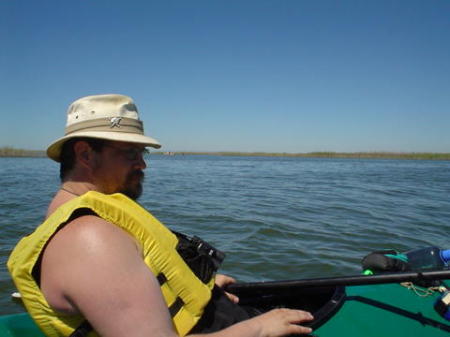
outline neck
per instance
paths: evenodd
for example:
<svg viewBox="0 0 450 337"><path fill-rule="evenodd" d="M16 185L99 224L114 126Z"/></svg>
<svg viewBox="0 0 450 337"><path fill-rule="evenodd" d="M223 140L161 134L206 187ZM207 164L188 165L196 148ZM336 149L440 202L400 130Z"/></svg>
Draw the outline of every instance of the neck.
<svg viewBox="0 0 450 337"><path fill-rule="evenodd" d="M74 192L66 188L62 187L60 187L60 190L64 191L71 194L75 196L79 196L80 194Z"/></svg>
<svg viewBox="0 0 450 337"><path fill-rule="evenodd" d="M47 210L47 218L51 214L58 208L68 201L89 191L93 190L97 190L94 185L86 182L78 182L74 180L66 180L61 184L60 189L50 203Z"/></svg>
<svg viewBox="0 0 450 337"><path fill-rule="evenodd" d="M97 190L94 186L88 183L87 183L66 182L65 182L61 185L60 190L66 193L70 194L74 196L79 196L89 191L93 190Z"/></svg>

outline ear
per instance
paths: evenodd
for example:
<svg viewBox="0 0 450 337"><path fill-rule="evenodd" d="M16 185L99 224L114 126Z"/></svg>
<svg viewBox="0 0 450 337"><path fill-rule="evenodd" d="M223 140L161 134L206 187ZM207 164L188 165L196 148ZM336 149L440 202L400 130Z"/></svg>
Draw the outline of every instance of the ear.
<svg viewBox="0 0 450 337"><path fill-rule="evenodd" d="M77 141L74 145L74 151L76 159L76 160L84 166L90 166L93 156L93 151L89 144L85 141Z"/></svg>

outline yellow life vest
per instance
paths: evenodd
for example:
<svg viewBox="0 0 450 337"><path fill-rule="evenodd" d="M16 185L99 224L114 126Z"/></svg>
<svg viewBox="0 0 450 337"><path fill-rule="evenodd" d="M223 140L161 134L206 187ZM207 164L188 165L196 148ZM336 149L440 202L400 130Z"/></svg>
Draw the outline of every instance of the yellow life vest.
<svg viewBox="0 0 450 337"><path fill-rule="evenodd" d="M145 263L161 283L161 290L172 317L178 336L184 336L192 329L202 316L204 308L211 298L211 290L214 285L214 277L205 284L200 281L183 260L176 250L178 238L146 210L130 199L121 194L106 195L91 191L62 205L42 224L30 235L24 238L17 244L10 257L7 264L15 285L21 294L25 306L33 318L47 336L69 336L85 319L80 315L67 315L55 311L50 307L42 293L33 275L33 270L39 260L45 246L51 238L69 219L76 209L90 209L103 219L116 225L132 235L141 244ZM91 332L88 336L96 336L95 332Z"/></svg>

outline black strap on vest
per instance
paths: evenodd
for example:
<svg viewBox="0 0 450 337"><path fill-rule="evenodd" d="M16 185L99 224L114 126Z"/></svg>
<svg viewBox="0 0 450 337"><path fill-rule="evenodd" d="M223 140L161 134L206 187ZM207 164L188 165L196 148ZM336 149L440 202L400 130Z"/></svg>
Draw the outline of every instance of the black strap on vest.
<svg viewBox="0 0 450 337"><path fill-rule="evenodd" d="M169 312L172 318L178 313L183 306L184 305L184 301L179 297L177 297L175 301L169 308Z"/></svg>
<svg viewBox="0 0 450 337"><path fill-rule="evenodd" d="M86 320L79 325L69 337L84 337L88 335L88 333L92 331L93 329L89 322Z"/></svg>
<svg viewBox="0 0 450 337"><path fill-rule="evenodd" d="M169 312L172 318L175 316L182 307L184 305L184 301L179 297L177 297L173 304L169 307ZM168 282L166 277L163 273L159 273L156 277L161 287L164 283Z"/></svg>
<svg viewBox="0 0 450 337"><path fill-rule="evenodd" d="M184 305L184 301L178 296L169 308L170 317L172 317L173 318L183 306ZM163 273L159 273L156 277L156 278L158 281L160 286L167 282L167 277Z"/></svg>
<svg viewBox="0 0 450 337"><path fill-rule="evenodd" d="M162 273L159 273L156 278L157 278L157 280L160 285L160 286L164 284L164 283L168 281L167 280L166 276Z"/></svg>

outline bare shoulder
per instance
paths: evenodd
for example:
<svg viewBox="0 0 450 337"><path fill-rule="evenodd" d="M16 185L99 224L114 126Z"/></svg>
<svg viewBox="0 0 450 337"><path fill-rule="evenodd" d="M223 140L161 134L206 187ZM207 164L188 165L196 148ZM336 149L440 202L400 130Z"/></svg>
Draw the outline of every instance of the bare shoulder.
<svg viewBox="0 0 450 337"><path fill-rule="evenodd" d="M105 263L112 259L116 259L121 257L130 258L137 254L136 258L139 258L140 251L137 243L133 237L119 227L97 216L91 215L86 215L77 218L67 224L55 234L46 247L43 258L43 265L46 262L51 262L60 269L72 268L81 262L84 269L96 263Z"/></svg>
<svg viewBox="0 0 450 337"><path fill-rule="evenodd" d="M76 308L71 305L72 302L68 300L72 294L80 291L79 286L84 284L86 286L95 286L92 275L101 283L114 268L119 269L118 265L128 265L139 264L142 260L140 250L135 240L127 233L117 226L97 216L88 215L79 217L65 225L62 229L58 231L48 244L42 257L41 274L41 287L49 303L57 310L71 312L77 312Z"/></svg>
<svg viewBox="0 0 450 337"><path fill-rule="evenodd" d="M77 218L71 221L60 230L60 234L66 232L72 234L70 235L76 234L77 236L82 235L93 235L98 234L103 235L108 233L112 234L121 232L120 228L117 226L96 215L84 215Z"/></svg>
<svg viewBox="0 0 450 337"><path fill-rule="evenodd" d="M58 311L71 314L80 313L87 318L97 332L102 336L148 336L155 335L174 336L172 324L159 284L149 268L145 264L137 244L133 238L117 226L95 216L83 216L71 222L61 229L49 243L43 256L41 272L42 290L49 304Z"/></svg>
<svg viewBox="0 0 450 337"><path fill-rule="evenodd" d="M55 236L48 245L47 249L54 249L61 252L75 250L77 254L83 253L77 250L87 251L91 253L95 251L100 254L103 249L116 245L115 249L122 247L124 249L132 247L137 248L136 241L127 233L119 227L97 216L91 215L86 215L77 218L65 225Z"/></svg>

